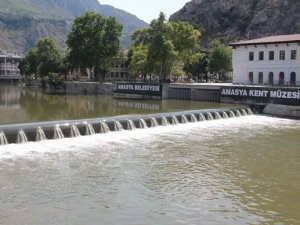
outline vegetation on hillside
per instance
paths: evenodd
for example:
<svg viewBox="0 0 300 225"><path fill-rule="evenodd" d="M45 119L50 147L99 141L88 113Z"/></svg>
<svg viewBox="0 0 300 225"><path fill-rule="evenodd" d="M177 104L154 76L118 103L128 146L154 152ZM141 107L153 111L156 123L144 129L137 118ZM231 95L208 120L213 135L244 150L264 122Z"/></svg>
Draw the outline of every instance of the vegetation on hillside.
<svg viewBox="0 0 300 225"><path fill-rule="evenodd" d="M122 24L124 28L121 38L121 42L124 47L129 47L130 43L130 35L138 28L142 28L147 26L147 24L139 19L137 17L126 12L107 5L102 5L96 0L71 0L49 0L45 1L35 0L0 0L0 48L5 50L14 51L20 53L24 53L36 45L39 39L47 37L51 37L58 45L62 49L66 48L65 42L67 35L70 31L71 25L74 18L76 16L82 15L89 11L100 13L104 16L109 17L115 17L118 22Z"/></svg>

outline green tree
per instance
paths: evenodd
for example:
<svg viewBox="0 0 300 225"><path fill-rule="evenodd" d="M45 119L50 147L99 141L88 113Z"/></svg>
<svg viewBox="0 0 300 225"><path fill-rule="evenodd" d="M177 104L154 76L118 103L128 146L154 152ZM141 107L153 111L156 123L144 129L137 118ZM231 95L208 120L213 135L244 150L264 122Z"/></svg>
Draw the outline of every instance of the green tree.
<svg viewBox="0 0 300 225"><path fill-rule="evenodd" d="M38 59L37 55L36 48L32 48L34 49L31 49L21 61L19 67L21 73L26 75L27 76L34 75L36 79L37 75Z"/></svg>
<svg viewBox="0 0 300 225"><path fill-rule="evenodd" d="M148 54L147 58L148 64L148 73L156 73L165 79L167 75L172 74L173 67L181 65L189 61L189 58L192 53L193 49L197 48L199 39L201 35L199 31L195 30L189 23L183 22L167 22L164 14L160 12L159 18L152 21L149 27L141 30L137 30L132 36L135 46L142 45L148 47Z"/></svg>
<svg viewBox="0 0 300 225"><path fill-rule="evenodd" d="M46 38L39 40L39 41L36 48L37 66L37 72L42 78L46 76L50 73L55 73L59 72L59 70L61 62L61 55L57 46L54 41L50 38Z"/></svg>
<svg viewBox="0 0 300 225"><path fill-rule="evenodd" d="M226 79L225 74L226 72L230 71L232 66L231 59L231 49L224 44L223 45L219 39L216 39L212 41L212 47L209 53L208 67L209 71L213 72L217 72L220 74L220 78L221 80L225 80Z"/></svg>
<svg viewBox="0 0 300 225"><path fill-rule="evenodd" d="M26 60L26 58L22 58L20 62L18 67L19 69L21 74L27 76L29 75L29 69L30 65L29 64Z"/></svg>
<svg viewBox="0 0 300 225"><path fill-rule="evenodd" d="M148 59L147 61L148 53L148 48L145 46L143 45L139 45L141 46L136 46L131 48L130 51L130 60L129 71L133 76L135 78L139 75L143 75L145 80L145 76L147 75L148 69Z"/></svg>
<svg viewBox="0 0 300 225"><path fill-rule="evenodd" d="M75 69L79 69L83 72L87 69L93 69L98 80L100 75L103 77L107 70L111 65L113 59L118 53L120 46L120 38L122 29L122 25L120 24L112 17L106 18L99 14L92 12L87 12L86 14L75 18L71 31L67 37L67 45L69 49L69 59L71 68Z"/></svg>
<svg viewBox="0 0 300 225"><path fill-rule="evenodd" d="M202 50L189 57L191 58L191 59L190 63L186 64L184 68L184 71L187 73L192 74L193 77L198 79L198 81L203 80L207 80L208 60L208 55L209 55L208 51Z"/></svg>

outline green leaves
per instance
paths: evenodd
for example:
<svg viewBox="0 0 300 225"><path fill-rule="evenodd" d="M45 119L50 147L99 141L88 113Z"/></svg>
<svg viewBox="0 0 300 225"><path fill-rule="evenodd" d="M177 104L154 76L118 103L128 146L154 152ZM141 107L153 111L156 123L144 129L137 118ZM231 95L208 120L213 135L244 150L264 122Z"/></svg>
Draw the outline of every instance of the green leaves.
<svg viewBox="0 0 300 225"><path fill-rule="evenodd" d="M40 40L37 45L36 51L37 63L37 71L40 76L43 77L47 76L50 72L59 72L61 57L60 53L56 45L52 39L50 38L46 38Z"/></svg>
<svg viewBox="0 0 300 225"><path fill-rule="evenodd" d="M149 27L144 29L137 30L132 36L134 42L134 46L143 46L143 48L147 48L147 63L148 65L144 67L147 68L149 74L153 72L165 77L169 74L171 74L174 66L181 65L185 62L189 61L192 51L198 47L198 43L201 33L193 28L189 23L183 22L167 22L164 14L160 12L159 18L152 21ZM131 65L131 70L134 71L133 67L138 65L135 62L134 65ZM135 70L140 70L136 68ZM136 51L140 51L139 49Z"/></svg>
<svg viewBox="0 0 300 225"><path fill-rule="evenodd" d="M210 51L209 56L208 66L209 70L213 72L217 72L223 74L231 69L231 49L224 44L221 43L219 39L215 39L212 43L212 47Z"/></svg>
<svg viewBox="0 0 300 225"><path fill-rule="evenodd" d="M28 53L22 60L19 67L21 71L21 73L28 75L34 74L35 76L40 75L40 77L44 77L48 75L49 73L54 72L59 72L61 65L61 61L62 57L56 45L52 39L50 38L46 38L39 40L39 41L36 48L31 49Z"/></svg>
<svg viewBox="0 0 300 225"><path fill-rule="evenodd" d="M98 71L107 69L109 66L113 57L117 55L120 47L120 38L122 29L122 25L116 22L115 18L106 18L99 14L93 12L89 12L84 15L76 18L72 26L72 29L67 38L67 43L69 50L69 58L71 67L75 69L80 69L82 70L95 68L96 73Z"/></svg>

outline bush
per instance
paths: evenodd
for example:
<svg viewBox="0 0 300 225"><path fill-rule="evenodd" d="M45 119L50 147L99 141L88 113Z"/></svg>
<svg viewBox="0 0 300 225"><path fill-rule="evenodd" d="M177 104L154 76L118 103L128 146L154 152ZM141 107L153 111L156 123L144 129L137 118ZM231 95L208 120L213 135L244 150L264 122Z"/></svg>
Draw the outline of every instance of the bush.
<svg viewBox="0 0 300 225"><path fill-rule="evenodd" d="M47 83L51 88L55 88L62 84L63 78L60 74L54 73L49 73L42 81L42 83Z"/></svg>

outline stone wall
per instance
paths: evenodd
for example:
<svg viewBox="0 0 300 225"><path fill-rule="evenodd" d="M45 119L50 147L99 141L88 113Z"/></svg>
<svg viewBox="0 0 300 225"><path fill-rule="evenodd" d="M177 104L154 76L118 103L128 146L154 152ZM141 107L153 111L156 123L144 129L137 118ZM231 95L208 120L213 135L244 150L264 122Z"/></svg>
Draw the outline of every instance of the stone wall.
<svg viewBox="0 0 300 225"><path fill-rule="evenodd" d="M79 82L74 81L70 82L65 82L65 87L66 93L73 94L83 94L83 95L87 94L91 94L95 95L97 94L112 95L113 93L113 85L112 83L108 83L90 82Z"/></svg>

